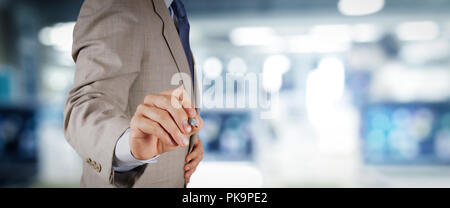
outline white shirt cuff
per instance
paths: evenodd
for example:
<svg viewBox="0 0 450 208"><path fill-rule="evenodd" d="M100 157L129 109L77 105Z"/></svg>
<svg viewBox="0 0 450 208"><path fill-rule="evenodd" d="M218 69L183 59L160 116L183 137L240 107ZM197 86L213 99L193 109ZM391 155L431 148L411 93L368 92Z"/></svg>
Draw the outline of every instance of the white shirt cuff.
<svg viewBox="0 0 450 208"><path fill-rule="evenodd" d="M129 127L119 139L116 145L115 150L113 163L113 167L114 171L121 172L125 172L133 169L139 166L149 163L156 163L159 156L160 155L157 155L150 159L146 160L139 160L134 157L131 153L130 147L129 144L129 136L130 132Z"/></svg>

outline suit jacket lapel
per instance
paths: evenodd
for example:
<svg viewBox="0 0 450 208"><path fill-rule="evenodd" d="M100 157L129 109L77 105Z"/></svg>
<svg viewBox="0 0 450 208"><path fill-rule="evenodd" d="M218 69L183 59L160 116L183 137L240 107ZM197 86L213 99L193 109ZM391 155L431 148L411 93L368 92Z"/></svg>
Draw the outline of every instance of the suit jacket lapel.
<svg viewBox="0 0 450 208"><path fill-rule="evenodd" d="M188 74L192 76L190 73L189 65L180 39L176 28L172 18L170 15L169 11L164 2L164 0L152 0L155 11L163 22L163 35L167 44L176 63L178 72L182 72ZM189 80L183 80L183 83L187 81Z"/></svg>

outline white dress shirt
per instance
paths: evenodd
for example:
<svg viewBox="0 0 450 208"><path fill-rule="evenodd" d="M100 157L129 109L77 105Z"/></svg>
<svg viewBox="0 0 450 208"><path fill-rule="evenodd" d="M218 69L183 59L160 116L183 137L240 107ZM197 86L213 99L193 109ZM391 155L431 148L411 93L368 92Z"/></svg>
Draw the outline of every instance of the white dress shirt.
<svg viewBox="0 0 450 208"><path fill-rule="evenodd" d="M149 163L156 163L159 156L158 154L154 157L148 160L139 160L134 157L131 153L129 142L129 136L130 132L129 128L128 128L119 139L116 145L115 150L113 163L113 167L114 171L121 172L125 172L135 168L142 165ZM164 0L166 5L169 10L172 17L173 19L173 13L170 7L171 3L172 5L173 0Z"/></svg>

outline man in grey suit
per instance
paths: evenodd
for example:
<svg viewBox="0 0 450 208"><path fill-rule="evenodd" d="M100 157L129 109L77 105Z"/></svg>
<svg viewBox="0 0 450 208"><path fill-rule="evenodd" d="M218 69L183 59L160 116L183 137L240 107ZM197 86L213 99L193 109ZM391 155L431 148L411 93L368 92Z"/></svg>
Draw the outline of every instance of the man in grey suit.
<svg viewBox="0 0 450 208"><path fill-rule="evenodd" d="M83 159L83 172L81 187L185 187L203 156L203 146L197 134L204 124L194 105L197 93L188 93L197 91L194 80L194 65L189 43L189 25L183 4L180 0L86 0L83 4L74 30L73 55L76 65L74 85L67 97L64 112L64 127L66 139ZM179 77L180 82L173 86L173 79ZM182 78L185 73L189 78Z"/></svg>

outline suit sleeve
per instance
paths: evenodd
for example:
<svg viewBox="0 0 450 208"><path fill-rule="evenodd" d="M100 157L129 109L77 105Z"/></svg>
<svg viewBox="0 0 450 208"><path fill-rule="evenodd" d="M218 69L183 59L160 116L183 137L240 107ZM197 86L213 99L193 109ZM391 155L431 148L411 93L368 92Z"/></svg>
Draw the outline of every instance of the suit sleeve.
<svg viewBox="0 0 450 208"><path fill-rule="evenodd" d="M114 172L112 166L116 142L129 126L130 118L128 111L128 98L130 89L140 70L144 40L142 30L139 26L139 4L129 3L134 1L110 0L86 0L83 4L73 34L74 40L72 54L73 58L76 63L76 70L73 88L69 91L64 109L64 130L66 139L81 157L84 162L90 160L96 163L99 168L91 167L102 179L114 185Z"/></svg>

